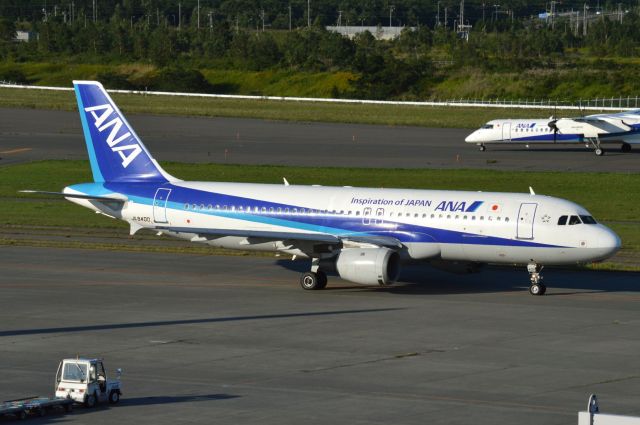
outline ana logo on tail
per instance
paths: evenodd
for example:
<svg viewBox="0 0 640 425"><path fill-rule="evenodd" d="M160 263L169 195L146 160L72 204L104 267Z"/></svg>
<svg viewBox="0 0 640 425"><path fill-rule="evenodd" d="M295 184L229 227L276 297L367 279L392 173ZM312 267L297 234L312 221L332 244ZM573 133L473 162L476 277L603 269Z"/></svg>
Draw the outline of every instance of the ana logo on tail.
<svg viewBox="0 0 640 425"><path fill-rule="evenodd" d="M131 133L127 131L119 136L118 134L123 125L122 119L116 115L113 119L106 123L105 122L114 112L114 108L108 104L89 107L83 109L87 112L90 112L94 119L94 125L100 133L110 127L112 127L107 137L106 141L113 152L117 152L120 156L122 160L122 165L125 169L142 151L141 147L137 144L131 144L118 146L119 143L131 137Z"/></svg>

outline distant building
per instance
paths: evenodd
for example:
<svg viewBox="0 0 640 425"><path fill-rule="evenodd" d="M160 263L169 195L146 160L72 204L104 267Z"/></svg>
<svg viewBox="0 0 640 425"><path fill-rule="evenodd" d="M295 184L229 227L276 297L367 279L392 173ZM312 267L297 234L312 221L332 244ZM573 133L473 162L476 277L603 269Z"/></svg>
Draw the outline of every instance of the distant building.
<svg viewBox="0 0 640 425"><path fill-rule="evenodd" d="M16 36L13 41L20 42L29 42L36 39L38 35L34 32L28 31L16 31Z"/></svg>
<svg viewBox="0 0 640 425"><path fill-rule="evenodd" d="M371 33L377 40L388 40L396 38L400 35L403 30L408 29L413 31L417 28L413 27L409 27L401 26L403 27L373 26L326 26L327 30L339 33L349 38L353 38L357 34L367 31Z"/></svg>

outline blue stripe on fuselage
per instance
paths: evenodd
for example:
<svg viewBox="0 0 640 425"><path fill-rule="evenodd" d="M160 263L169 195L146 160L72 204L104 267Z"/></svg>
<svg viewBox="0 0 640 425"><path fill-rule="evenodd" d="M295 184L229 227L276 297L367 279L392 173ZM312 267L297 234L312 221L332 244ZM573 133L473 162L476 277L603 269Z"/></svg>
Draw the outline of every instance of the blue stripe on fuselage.
<svg viewBox="0 0 640 425"><path fill-rule="evenodd" d="M72 189L91 195L103 195L114 192L122 194L135 203L152 206L155 194L159 187L171 189L166 208L177 210L184 210L184 204L197 205L197 210L188 210L194 213L286 227L294 229L331 234L340 237L372 235L394 237L403 243L420 242L458 243L462 244L534 247L559 247L554 245L478 234L398 222L378 221L375 216L362 216L333 214L295 205L276 203L251 198L222 194L178 186L170 183L161 184L135 183L128 184L118 183L105 183L101 184L83 184L71 186ZM239 206L250 207L252 212L215 209L215 205ZM466 211L473 212L484 202L475 200ZM292 209L305 209L305 214L294 214ZM288 207L289 213L276 213L278 207L283 211ZM207 209L208 204L213 206L212 210ZM364 224L363 219L368 220L370 224ZM311 209L316 212L308 213ZM259 212L254 211L257 206Z"/></svg>

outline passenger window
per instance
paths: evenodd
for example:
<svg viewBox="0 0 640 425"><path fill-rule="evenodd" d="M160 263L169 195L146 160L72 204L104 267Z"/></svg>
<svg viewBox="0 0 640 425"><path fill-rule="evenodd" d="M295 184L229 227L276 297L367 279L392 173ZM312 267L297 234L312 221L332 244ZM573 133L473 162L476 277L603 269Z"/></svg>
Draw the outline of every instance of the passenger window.
<svg viewBox="0 0 640 425"><path fill-rule="evenodd" d="M279 215L282 211L282 208L280 207L277 208L277 212Z"/></svg>
<svg viewBox="0 0 640 425"><path fill-rule="evenodd" d="M566 225L568 216L564 215L559 217L557 225Z"/></svg>
<svg viewBox="0 0 640 425"><path fill-rule="evenodd" d="M509 222L509 218L507 216L505 219L505 222Z"/></svg>
<svg viewBox="0 0 640 425"><path fill-rule="evenodd" d="M266 207L262 207L261 210L262 213L266 213Z"/></svg>
<svg viewBox="0 0 640 425"><path fill-rule="evenodd" d="M210 204L208 204L207 209L207 210L211 211L209 210L212 210L212 205Z"/></svg>
<svg viewBox="0 0 640 425"><path fill-rule="evenodd" d="M356 215L355 213L356 216L360 216L360 211L356 211Z"/></svg>
<svg viewBox="0 0 640 425"><path fill-rule="evenodd" d="M184 205L184 209L187 210L189 209L189 204L188 203Z"/></svg>
<svg viewBox="0 0 640 425"><path fill-rule="evenodd" d="M200 204L200 210L204 210L205 208L204 204Z"/></svg>
<svg viewBox="0 0 640 425"><path fill-rule="evenodd" d="M579 217L575 215L571 215L569 219L569 225L572 225L581 224L581 221Z"/></svg>

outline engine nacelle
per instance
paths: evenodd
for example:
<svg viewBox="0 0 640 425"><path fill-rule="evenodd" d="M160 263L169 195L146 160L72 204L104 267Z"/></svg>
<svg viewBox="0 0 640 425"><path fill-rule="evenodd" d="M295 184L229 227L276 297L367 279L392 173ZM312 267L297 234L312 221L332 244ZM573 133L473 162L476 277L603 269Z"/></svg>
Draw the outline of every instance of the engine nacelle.
<svg viewBox="0 0 640 425"><path fill-rule="evenodd" d="M397 252L390 249L389 248L349 248L341 250L336 261L336 268L341 278L356 283L368 285L387 285L393 283L398 277L400 273L400 258Z"/></svg>

